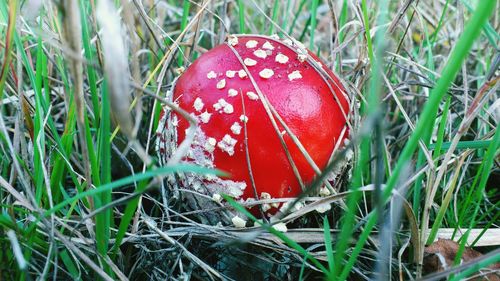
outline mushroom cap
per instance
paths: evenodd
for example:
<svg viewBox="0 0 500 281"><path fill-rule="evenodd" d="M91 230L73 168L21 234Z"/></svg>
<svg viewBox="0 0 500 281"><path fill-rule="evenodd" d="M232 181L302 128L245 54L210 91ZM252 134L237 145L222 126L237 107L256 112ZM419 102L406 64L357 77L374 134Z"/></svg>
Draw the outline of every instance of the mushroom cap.
<svg viewBox="0 0 500 281"><path fill-rule="evenodd" d="M275 116L276 130L264 105L264 96L301 143L319 168L324 168L329 160L337 143L349 136L346 122L349 106L343 87L335 75L313 54L305 49L300 43L280 40L273 37L244 35L230 36L227 43L219 45L205 53L190 65L177 81L173 93L173 99L183 108L198 118L201 131L205 136L197 141L205 142L205 155L212 161L208 165L229 173L229 180L246 184L238 199L249 199L296 197L302 192L301 187L279 137L281 135L302 180L306 185L314 179L315 172L285 129ZM190 125L178 115L177 145L185 139L185 131ZM250 177L253 177L258 198L256 198ZM191 163L196 156L190 155L185 160ZM264 208L273 213L275 208ZM173 126L167 126L166 131Z"/></svg>

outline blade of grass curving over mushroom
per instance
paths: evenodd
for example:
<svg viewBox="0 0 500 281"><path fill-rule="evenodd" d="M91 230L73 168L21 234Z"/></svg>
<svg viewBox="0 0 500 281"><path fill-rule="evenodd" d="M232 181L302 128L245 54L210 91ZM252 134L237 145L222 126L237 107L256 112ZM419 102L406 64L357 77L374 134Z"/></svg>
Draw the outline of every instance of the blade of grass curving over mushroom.
<svg viewBox="0 0 500 281"><path fill-rule="evenodd" d="M452 83L471 47L473 43L478 36L480 30L486 22L494 9L495 1L489 1L478 6L465 27L463 32L453 49L449 58L436 85L432 90L428 100L425 105L422 111L420 120L417 122L416 127L403 149L384 190L384 201L389 198L404 168L411 160L413 154L417 148L419 140L423 136L425 131L434 120L438 108L443 96ZM372 212L369 216L364 230L368 232L375 226L377 218L376 213ZM346 276L357 258L359 253L353 252L350 257L348 263L344 268L342 276ZM356 244L356 248L361 247L366 243L368 235L362 235ZM419 259L423 258L421 254Z"/></svg>
<svg viewBox="0 0 500 281"><path fill-rule="evenodd" d="M162 167L150 170L123 178L100 186L98 188L85 191L67 199L57 204L52 208L47 210L42 214L45 218L56 212L73 203L86 197L95 197L99 194L120 188L133 183L142 181L175 173L190 173L208 174L222 176L225 174L216 170L204 168L192 165L187 165L181 164L179 165Z"/></svg>

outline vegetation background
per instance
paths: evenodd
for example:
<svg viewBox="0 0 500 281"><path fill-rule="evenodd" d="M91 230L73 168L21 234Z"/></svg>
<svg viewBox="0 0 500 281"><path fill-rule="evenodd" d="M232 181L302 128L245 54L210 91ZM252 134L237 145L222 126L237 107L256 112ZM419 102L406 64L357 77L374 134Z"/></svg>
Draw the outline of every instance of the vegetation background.
<svg viewBox="0 0 500 281"><path fill-rule="evenodd" d="M499 50L500 12L497 0L427 0L383 1L313 0L39 0L0 0L0 280L51 279L225 279L250 280L345 279L412 280L426 275L430 281L445 277L456 280L492 273L487 267L499 261L498 239L485 239L499 228L500 147ZM289 231L281 234L268 224L241 230L228 225L214 226L203 223L203 213L215 210L190 210L183 205L182 195L172 191L163 180L167 175L189 172L208 173L207 169L182 164L160 168L154 147L156 125L162 104L180 67L186 67L201 54L220 43L231 33L277 34L296 38L318 54L343 80L352 102L354 128L349 148L355 150L351 167L335 183L338 193L321 199L332 207L326 213L315 212L314 198L304 195L306 206L283 217ZM426 245L445 234L459 243L438 248L438 255L450 250L454 265L439 273L425 272ZM470 262L459 265L470 246L484 253ZM310 188L317 188L335 165L330 165ZM345 156L346 150L338 151L334 162ZM232 201L230 206L245 211Z"/></svg>

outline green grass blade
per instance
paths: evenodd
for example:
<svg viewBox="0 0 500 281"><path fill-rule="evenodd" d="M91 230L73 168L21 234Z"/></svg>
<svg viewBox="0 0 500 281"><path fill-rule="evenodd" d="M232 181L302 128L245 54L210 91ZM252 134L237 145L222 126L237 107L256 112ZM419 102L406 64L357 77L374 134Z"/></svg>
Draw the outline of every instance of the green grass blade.
<svg viewBox="0 0 500 281"><path fill-rule="evenodd" d="M472 149L487 149L491 142L491 140L476 140L472 141L459 141L456 147L457 150ZM447 150L451 147L451 142L443 142L441 145L441 150ZM435 150L436 150L437 144L438 143L434 144L430 144L428 149Z"/></svg>
<svg viewBox="0 0 500 281"><path fill-rule="evenodd" d="M498 254L492 255L482 260L475 263L466 269L455 276L450 278L451 281L465 280L469 276L483 268L496 263L500 261L500 253L496 253Z"/></svg>
<svg viewBox="0 0 500 281"><path fill-rule="evenodd" d="M191 5L191 4L190 0L183 0L183 10L180 28L181 33L186 28L188 21L189 13ZM183 45L181 48L180 46L180 51L178 57L178 66L180 67L184 65L184 52L185 48Z"/></svg>
<svg viewBox="0 0 500 281"><path fill-rule="evenodd" d="M292 35L293 31L295 28L298 18L300 15L302 11L304 6L307 2L307 0L301 0L301 1L297 10L295 13L294 17L288 31L289 35Z"/></svg>
<svg viewBox="0 0 500 281"><path fill-rule="evenodd" d="M111 181L111 165L110 120L111 116L110 111L110 106L109 95L107 89L107 84L105 81L102 88L102 102L101 123L98 129L99 140L98 145L98 156L100 165L100 182L103 184L109 184ZM101 256L106 256L108 250L110 235L110 229L112 218L112 210L107 209L96 215L95 222L97 248ZM112 199L111 195L111 190L100 193L100 200L95 200L95 208L97 209L109 204Z"/></svg>
<svg viewBox="0 0 500 281"><path fill-rule="evenodd" d="M18 10L19 6L17 0L13 0L9 2L9 10L7 11L6 3L3 3L1 6L4 17L9 19L7 25L8 25L6 34L5 39L4 56L4 60L1 64L0 73L0 100L3 99L3 95L8 72L10 64L11 64L13 48L13 40L15 32L16 22L16 17Z"/></svg>
<svg viewBox="0 0 500 281"><path fill-rule="evenodd" d="M158 168L134 175L126 177L98 187L94 189L87 190L59 203L52 208L44 212L44 217L50 216L52 214L73 203L86 197L94 197L99 194L122 187L126 185L144 180L150 179L154 177L176 173L188 172L204 174L211 174L222 175L222 173L215 170L200 167L191 165L178 165L172 166L162 167Z"/></svg>
<svg viewBox="0 0 500 281"><path fill-rule="evenodd" d="M268 34L270 35L274 33L275 31L275 25L273 24L274 23L278 25L280 24L277 21L278 12L279 6L279 0L275 0L273 6L272 13L271 17L273 23L272 23L270 23L269 32Z"/></svg>
<svg viewBox="0 0 500 281"><path fill-rule="evenodd" d="M435 146L435 150L433 156L434 159L436 159L441 155L441 151L443 144L445 129L450 105L451 101L451 96L448 96L445 103L438 130L437 138Z"/></svg>
<svg viewBox="0 0 500 281"><path fill-rule="evenodd" d="M324 235L325 245L325 249L327 254L327 258L329 267L329 274L333 274L334 270L334 257L332 245L331 235L329 222L327 216L325 216L323 220Z"/></svg>
<svg viewBox="0 0 500 281"><path fill-rule="evenodd" d="M90 42L89 29L87 18L89 16L86 12L86 4L90 2L82 0L80 2L80 9L82 25L82 37L85 59L90 63L94 63L95 51L92 47ZM87 76L93 109L94 121L97 125L100 121L99 97L98 95L96 74L94 69L92 65L87 65Z"/></svg>
<svg viewBox="0 0 500 281"><path fill-rule="evenodd" d="M315 43L314 42L314 38L316 30L317 20L317 12L319 1L320 0L312 0L311 3L311 12L310 31L310 41L309 48L310 50L314 50Z"/></svg>
<svg viewBox="0 0 500 281"><path fill-rule="evenodd" d="M242 0L238 0L238 6L239 24L239 33L242 34L246 32L245 21L245 14L244 1Z"/></svg>

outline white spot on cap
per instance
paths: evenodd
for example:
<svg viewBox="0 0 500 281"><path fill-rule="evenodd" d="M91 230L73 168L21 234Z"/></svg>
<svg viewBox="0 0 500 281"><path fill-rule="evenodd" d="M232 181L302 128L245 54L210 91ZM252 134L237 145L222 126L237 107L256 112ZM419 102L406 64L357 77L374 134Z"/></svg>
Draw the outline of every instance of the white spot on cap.
<svg viewBox="0 0 500 281"><path fill-rule="evenodd" d="M201 113L199 117L200 117L201 122L206 124L207 123L208 123L210 119L212 114L207 112L206 110L205 112Z"/></svg>
<svg viewBox="0 0 500 281"><path fill-rule="evenodd" d="M208 138L206 143L204 145L205 150L210 153L211 153L215 150L215 146L217 142L215 138L209 137L211 138Z"/></svg>
<svg viewBox="0 0 500 281"><path fill-rule="evenodd" d="M246 225L246 221L239 217L239 216L235 216L231 219L233 224L236 228L244 228Z"/></svg>
<svg viewBox="0 0 500 281"><path fill-rule="evenodd" d="M297 58L300 62L304 62L307 58L307 55L305 54L298 54Z"/></svg>
<svg viewBox="0 0 500 281"><path fill-rule="evenodd" d="M230 129L231 129L231 130L235 135L239 135L241 132L242 127L238 122L234 122Z"/></svg>
<svg viewBox="0 0 500 281"><path fill-rule="evenodd" d="M218 103L213 104L214 109L217 111L219 111L225 107L227 103L224 99L220 99L216 102Z"/></svg>
<svg viewBox="0 0 500 281"><path fill-rule="evenodd" d="M254 100L258 100L259 98L257 94L256 93L252 91L249 91L246 93L249 98L249 99Z"/></svg>
<svg viewBox="0 0 500 281"><path fill-rule="evenodd" d="M250 58L245 58L244 60L244 64L247 66L255 66L257 63L257 61Z"/></svg>
<svg viewBox="0 0 500 281"><path fill-rule="evenodd" d="M232 138L230 135L226 134L221 141L218 142L217 145L221 150L229 154L230 156L234 155L234 146L236 145L237 141L237 140Z"/></svg>
<svg viewBox="0 0 500 281"><path fill-rule="evenodd" d="M207 73L207 77L208 79L212 79L217 77L217 74L213 71L211 71Z"/></svg>
<svg viewBox="0 0 500 281"><path fill-rule="evenodd" d="M220 113L224 112L225 113L230 114L234 112L234 109L232 105L228 103L223 99L219 99L217 103L213 104L214 109Z"/></svg>
<svg viewBox="0 0 500 281"><path fill-rule="evenodd" d="M298 53L297 57L300 62L304 62L307 58L307 51L303 48L298 48L297 51L297 55Z"/></svg>
<svg viewBox="0 0 500 281"><path fill-rule="evenodd" d="M270 194L266 192L262 192L260 196L260 199L263 200L271 199L271 195Z"/></svg>
<svg viewBox="0 0 500 281"><path fill-rule="evenodd" d="M204 105L204 104L201 98L199 97L197 97L194 102L193 104L193 108L194 107L196 111L201 111L203 109Z"/></svg>
<svg viewBox="0 0 500 281"><path fill-rule="evenodd" d="M225 79L223 79L219 81L216 86L218 90L219 89L223 89L226 85L226 83Z"/></svg>
<svg viewBox="0 0 500 281"><path fill-rule="evenodd" d="M259 72L259 76L262 78L267 79L273 76L274 75L274 71L270 69L265 68L264 70L263 68L263 70Z"/></svg>
<svg viewBox="0 0 500 281"><path fill-rule="evenodd" d="M299 72L301 71L296 70L292 72L293 73L288 74L288 77L289 81L292 81L296 79L301 79L302 77L301 73Z"/></svg>
<svg viewBox="0 0 500 281"><path fill-rule="evenodd" d="M230 114L234 112L234 109L232 105L231 104L227 104L223 109L224 113Z"/></svg>
<svg viewBox="0 0 500 281"><path fill-rule="evenodd" d="M263 50L261 49L259 49L253 52L253 54L257 57L264 59L267 57L267 53Z"/></svg>
<svg viewBox="0 0 500 281"><path fill-rule="evenodd" d="M228 38L228 43L232 46L234 46L238 44L238 37L233 35L230 35Z"/></svg>
<svg viewBox="0 0 500 281"><path fill-rule="evenodd" d="M246 115L241 115L239 119L241 119L239 120L245 123L247 123L249 119L248 118Z"/></svg>
<svg viewBox="0 0 500 281"><path fill-rule="evenodd" d="M279 63L284 64L288 62L289 60L289 58L285 55L281 54L283 53L278 53L275 58L275 61Z"/></svg>
<svg viewBox="0 0 500 281"><path fill-rule="evenodd" d="M243 69L242 69L238 71L238 74L240 78L244 78L247 77L247 74L245 70Z"/></svg>
<svg viewBox="0 0 500 281"><path fill-rule="evenodd" d="M293 44L292 40L288 38L284 38L286 39L283 39L283 43L290 46Z"/></svg>
<svg viewBox="0 0 500 281"><path fill-rule="evenodd" d="M268 41L267 41L263 44L263 48L266 49L270 50L274 50L274 46Z"/></svg>
<svg viewBox="0 0 500 281"><path fill-rule="evenodd" d="M234 97L238 95L238 91L234 89L230 88L228 91L228 96L230 97Z"/></svg>
<svg viewBox="0 0 500 281"><path fill-rule="evenodd" d="M237 71L232 70L228 70L227 72L226 70L226 76L229 78L233 78L235 76L236 72Z"/></svg>
<svg viewBox="0 0 500 281"><path fill-rule="evenodd" d="M246 45L247 48L255 48L257 46L258 42L255 40L248 40L245 45Z"/></svg>

